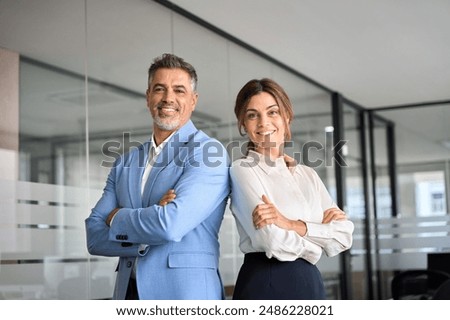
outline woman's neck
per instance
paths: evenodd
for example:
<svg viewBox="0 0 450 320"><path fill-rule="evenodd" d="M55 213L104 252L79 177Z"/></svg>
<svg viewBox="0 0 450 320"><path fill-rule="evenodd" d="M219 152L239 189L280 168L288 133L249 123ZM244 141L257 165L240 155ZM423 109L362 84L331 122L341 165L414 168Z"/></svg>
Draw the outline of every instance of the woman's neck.
<svg viewBox="0 0 450 320"><path fill-rule="evenodd" d="M284 156L283 149L281 146L277 148L260 148L256 147L255 150L257 152L272 160L276 160L278 158Z"/></svg>

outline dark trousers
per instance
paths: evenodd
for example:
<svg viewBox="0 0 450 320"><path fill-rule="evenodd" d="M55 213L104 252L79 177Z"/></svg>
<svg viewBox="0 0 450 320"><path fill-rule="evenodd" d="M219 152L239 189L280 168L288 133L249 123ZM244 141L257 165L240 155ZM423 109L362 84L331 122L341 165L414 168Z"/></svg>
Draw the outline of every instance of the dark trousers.
<svg viewBox="0 0 450 320"><path fill-rule="evenodd" d="M317 267L303 259L298 259L294 261L280 261L274 258L268 259L264 253L249 253L245 255L244 262L239 272L233 296L234 300L317 300L326 298L326 294L321 275Z"/></svg>
<svg viewBox="0 0 450 320"><path fill-rule="evenodd" d="M139 297L137 287L136 279L132 278L130 278L127 289L125 300L139 300Z"/></svg>

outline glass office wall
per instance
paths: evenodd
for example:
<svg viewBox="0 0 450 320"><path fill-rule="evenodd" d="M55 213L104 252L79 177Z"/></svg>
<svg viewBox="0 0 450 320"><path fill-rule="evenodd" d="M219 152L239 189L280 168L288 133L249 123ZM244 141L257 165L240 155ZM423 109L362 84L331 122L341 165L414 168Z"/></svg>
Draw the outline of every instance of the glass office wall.
<svg viewBox="0 0 450 320"><path fill-rule="evenodd" d="M86 140L85 136L86 120L84 93L85 84L83 71L85 64L85 7L83 1L67 1L63 4L56 1L18 3L14 1L1 1L0 6L0 48L19 54L21 60L18 70L19 91L18 130L19 144L16 157L12 163L2 163L2 167L13 168L14 174L0 176L0 298L5 299L68 299L88 296L88 266L82 217L89 206L87 201ZM106 294L103 284L95 289L100 295ZM1 113L10 106L2 99ZM40 63L30 63L26 57L31 57ZM63 160L70 156L71 162ZM74 73L81 76L73 77Z"/></svg>
<svg viewBox="0 0 450 320"><path fill-rule="evenodd" d="M448 127L450 111L449 105L433 105L417 107L384 108L378 111L362 109L353 103L343 99L341 121L343 131L341 135L345 140L348 148L345 157L346 165L342 167L342 182L344 193L344 205L355 224L354 242L351 252L352 278L352 298L357 299L391 299L391 282L394 275L399 271L411 269L425 269L429 267L429 256L443 255L442 266L433 266L449 273L444 257L449 255L449 225L450 217L448 209L449 189L449 164L450 154L448 144L450 133Z"/></svg>
<svg viewBox="0 0 450 320"><path fill-rule="evenodd" d="M395 141L396 172L397 214L392 217L381 214L385 211L381 208L379 223L379 227L382 232L380 236L380 264L385 276L381 283L385 288L389 288L392 277L398 271L413 269L427 269L429 265L429 255L439 255L448 256L450 252L450 220L449 201L450 184L449 173L450 151L449 145L450 131L448 127L450 119L450 104L440 105L433 104L419 106L386 108L375 113L396 123L393 137ZM441 264L432 267L450 273L444 257ZM381 164L377 172L386 172L386 167Z"/></svg>
<svg viewBox="0 0 450 320"><path fill-rule="evenodd" d="M294 104L293 141L287 151L302 162L315 168L333 195L336 191L334 168L330 156L333 151L331 102L329 92L291 72L275 61L268 60L154 2L107 0L67 0L63 1L47 0L25 3L8 0L0 3L0 47L20 55L19 151L16 160L7 160L16 164L17 178L0 176L1 194L0 290L2 299L106 299L111 298L117 259L89 255L86 250L84 220L101 194L111 163L116 156L149 139L152 131L150 116L146 107L147 70L153 58L165 52L178 54L194 65L198 72L200 97L192 119L198 127L224 144L233 159L242 155L240 145L246 140L238 134L233 109L234 99L239 89L251 78L272 77L285 87ZM242 259L233 217L227 208L220 235L221 251L220 269L227 289L232 290ZM318 264L324 276L330 298L340 298L341 267L338 258L325 258Z"/></svg>
<svg viewBox="0 0 450 320"><path fill-rule="evenodd" d="M373 225L373 216L370 205L370 193L368 162L368 148L367 139L369 132L367 123L367 118L364 110L348 101L339 99L334 107L339 109L341 114L340 119L342 130L339 134L341 139L346 143L342 146L340 154L344 162L340 169L342 174L340 183L343 187L342 202L346 212L355 225L353 245L350 251L350 259L352 272L350 282L351 290L353 299L362 299L373 298L371 293L373 290L373 273L375 260L372 248L374 244L370 237L366 237L366 235Z"/></svg>
<svg viewBox="0 0 450 320"><path fill-rule="evenodd" d="M397 144L396 153L398 169L399 213L404 217L420 217L441 216L449 213L448 165L450 157L450 130L448 126L450 119L450 104L418 107L393 108L376 112L384 117L388 117L396 122L396 136Z"/></svg>
<svg viewBox="0 0 450 320"><path fill-rule="evenodd" d="M389 240L391 237L391 231L384 223L385 220L397 215L396 208L395 189L395 179L393 169L395 162L393 155L395 144L395 137L390 136L394 129L393 124L381 117L377 116L370 112L368 116L369 126L368 145L370 148L370 156L371 194L373 213L373 228L370 228L370 235L374 237L373 245L371 247L374 264L373 269L374 278L377 280L370 293L374 297L378 299L382 299L390 296L390 288L389 284L391 273L383 267L383 261L391 259L393 251L389 244Z"/></svg>

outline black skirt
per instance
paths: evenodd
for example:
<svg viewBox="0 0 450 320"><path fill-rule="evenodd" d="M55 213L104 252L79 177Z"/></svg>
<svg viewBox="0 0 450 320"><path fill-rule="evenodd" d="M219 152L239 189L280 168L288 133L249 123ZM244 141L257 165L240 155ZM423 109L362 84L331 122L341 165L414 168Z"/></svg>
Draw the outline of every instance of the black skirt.
<svg viewBox="0 0 450 320"><path fill-rule="evenodd" d="M322 278L320 273L316 266L303 259L298 259L294 261L280 261L274 258L268 259L264 253L249 253L245 255L244 262L239 272L233 295L233 300L317 300L326 299L325 291Z"/></svg>

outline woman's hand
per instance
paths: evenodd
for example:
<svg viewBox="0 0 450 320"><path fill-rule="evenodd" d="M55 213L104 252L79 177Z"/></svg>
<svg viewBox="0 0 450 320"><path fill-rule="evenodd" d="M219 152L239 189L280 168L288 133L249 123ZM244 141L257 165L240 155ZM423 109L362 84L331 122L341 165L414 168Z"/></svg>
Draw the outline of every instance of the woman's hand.
<svg viewBox="0 0 450 320"><path fill-rule="evenodd" d="M279 227L283 229L290 230L294 230L302 236L305 235L307 230L306 225L303 221L299 220L291 220L282 215L273 203L269 199L266 195L262 196L263 203L256 206L252 214L252 218L256 229L259 229L267 225L274 224Z"/></svg>
<svg viewBox="0 0 450 320"><path fill-rule="evenodd" d="M160 200L159 203L159 205L164 206L171 202L176 198L176 194L174 189L171 189L167 191Z"/></svg>
<svg viewBox="0 0 450 320"><path fill-rule="evenodd" d="M347 220L347 216L346 216L345 212L338 208L329 208L324 212L323 217L322 224L326 224L329 223L334 220Z"/></svg>

